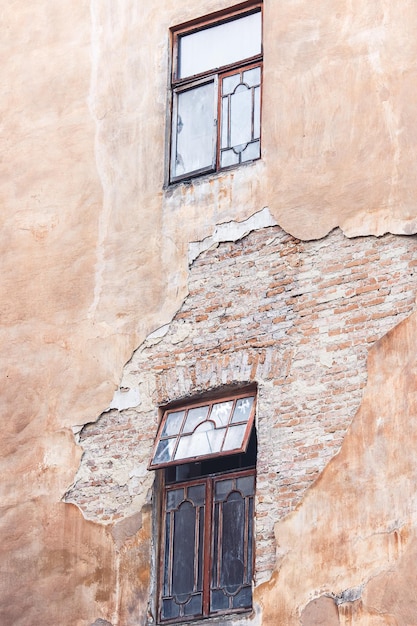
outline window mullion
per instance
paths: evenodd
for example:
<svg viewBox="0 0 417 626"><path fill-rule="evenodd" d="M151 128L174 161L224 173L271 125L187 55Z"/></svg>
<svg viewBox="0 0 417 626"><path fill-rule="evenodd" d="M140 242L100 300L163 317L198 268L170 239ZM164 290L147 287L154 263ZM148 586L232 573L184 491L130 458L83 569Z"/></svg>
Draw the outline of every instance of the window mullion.
<svg viewBox="0 0 417 626"><path fill-rule="evenodd" d="M213 495L213 481L211 478L207 478L206 483L206 509L205 518L204 541L204 552L203 575L203 615L208 617L210 609L210 591L211 571L212 567L211 560L212 523Z"/></svg>

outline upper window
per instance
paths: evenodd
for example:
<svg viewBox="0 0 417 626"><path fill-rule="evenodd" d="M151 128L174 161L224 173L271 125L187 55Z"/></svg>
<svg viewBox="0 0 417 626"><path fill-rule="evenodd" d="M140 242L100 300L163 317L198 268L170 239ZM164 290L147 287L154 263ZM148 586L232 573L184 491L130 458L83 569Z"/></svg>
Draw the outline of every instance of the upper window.
<svg viewBox="0 0 417 626"><path fill-rule="evenodd" d="M261 79L262 63L262 16L260 3L246 4L223 14L217 14L203 20L172 29L173 51L172 78L172 118L170 178L172 182L257 159L260 155Z"/></svg>

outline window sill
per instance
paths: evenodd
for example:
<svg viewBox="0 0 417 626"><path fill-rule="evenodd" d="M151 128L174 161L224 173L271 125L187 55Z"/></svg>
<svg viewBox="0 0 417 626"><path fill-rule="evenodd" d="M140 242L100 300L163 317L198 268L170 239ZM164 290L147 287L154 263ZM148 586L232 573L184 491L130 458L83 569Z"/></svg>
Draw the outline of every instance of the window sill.
<svg viewBox="0 0 417 626"><path fill-rule="evenodd" d="M188 188L201 186L215 180L221 179L234 174L236 172L245 168L257 166L255 165L261 162L262 158L263 157L248 161L243 163L230 166L217 171L198 174L172 182L167 183L162 187L168 197L173 194L176 189L180 187Z"/></svg>

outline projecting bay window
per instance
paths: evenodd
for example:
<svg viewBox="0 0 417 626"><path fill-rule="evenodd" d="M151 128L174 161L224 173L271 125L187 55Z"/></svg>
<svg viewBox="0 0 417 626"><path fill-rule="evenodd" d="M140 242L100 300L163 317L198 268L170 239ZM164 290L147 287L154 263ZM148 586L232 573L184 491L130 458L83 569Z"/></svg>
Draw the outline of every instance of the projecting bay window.
<svg viewBox="0 0 417 626"><path fill-rule="evenodd" d="M262 25L261 3L246 4L227 13L172 29L173 50L171 151L170 174L171 182L214 171L260 158L261 120Z"/></svg>
<svg viewBox="0 0 417 626"><path fill-rule="evenodd" d="M223 399L166 411L161 423L150 468L164 467L159 585L159 623L180 622L228 613L247 611L252 608L252 598L255 476L256 454L256 434L253 426L255 403L254 392L245 392Z"/></svg>

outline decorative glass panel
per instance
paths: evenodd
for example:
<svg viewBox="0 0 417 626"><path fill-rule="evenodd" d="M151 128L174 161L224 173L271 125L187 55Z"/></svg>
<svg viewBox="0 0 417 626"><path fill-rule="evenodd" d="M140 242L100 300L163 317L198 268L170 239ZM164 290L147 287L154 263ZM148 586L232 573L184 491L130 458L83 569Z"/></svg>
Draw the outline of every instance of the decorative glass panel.
<svg viewBox="0 0 417 626"><path fill-rule="evenodd" d="M253 502L255 483L255 478L253 473L233 478L215 478L214 495L212 557L212 573L210 603L210 610L214 613L220 611L249 608L252 602L252 593L251 584L252 580L253 536ZM239 486L242 491L236 491Z"/></svg>
<svg viewBox="0 0 417 626"><path fill-rule="evenodd" d="M250 416L254 399L253 397L250 397L237 400L235 408L232 419L232 423L241 422L247 422Z"/></svg>
<svg viewBox="0 0 417 626"><path fill-rule="evenodd" d="M209 406L203 406L194 409L190 409L188 412L187 417L183 431L185 433L192 433L199 424L206 419L208 412Z"/></svg>
<svg viewBox="0 0 417 626"><path fill-rule="evenodd" d="M173 463L183 463L190 459L208 458L220 454L243 452L246 448L254 416L254 395L241 394L223 401L206 402L200 405L177 411L167 411L164 416L158 437L155 446L155 452L150 465L151 469Z"/></svg>
<svg viewBox="0 0 417 626"><path fill-rule="evenodd" d="M162 434L162 437L174 435L179 433L184 417L186 411L178 411L180 412L175 412L168 414Z"/></svg>
<svg viewBox="0 0 417 626"><path fill-rule="evenodd" d="M255 13L244 16L191 33L179 37L179 44L177 78L183 78L225 66L261 54L261 11Z"/></svg>
<svg viewBox="0 0 417 626"><path fill-rule="evenodd" d="M194 489L194 497L200 501L198 505L194 505L190 500L184 498L178 506L179 495L184 496L184 488L166 490L165 519L165 532L162 585L161 619L165 620L185 616L201 616L202 612L203 582L203 577L205 501L205 482L188 489ZM173 504L178 505L175 509L169 509Z"/></svg>
<svg viewBox="0 0 417 626"><path fill-rule="evenodd" d="M241 447L246 430L246 425L240 425L238 426L233 426L228 429L223 447L223 451L230 451Z"/></svg>
<svg viewBox="0 0 417 626"><path fill-rule="evenodd" d="M173 134L172 177L182 176L188 173L211 168L213 165L215 145L215 125L216 119L214 80L183 91L176 92L176 96Z"/></svg>
<svg viewBox="0 0 417 626"><path fill-rule="evenodd" d="M222 80L221 109L220 152L220 166L224 167L260 158L260 91L261 69L259 65L248 70L225 76Z"/></svg>
<svg viewBox="0 0 417 626"><path fill-rule="evenodd" d="M223 403L214 404L210 415L210 419L214 421L217 427L227 426L228 422L229 422L231 410L233 405L233 401L221 402Z"/></svg>

